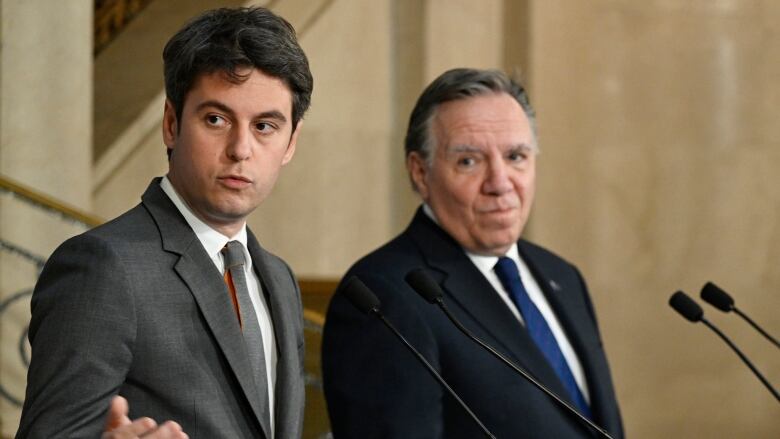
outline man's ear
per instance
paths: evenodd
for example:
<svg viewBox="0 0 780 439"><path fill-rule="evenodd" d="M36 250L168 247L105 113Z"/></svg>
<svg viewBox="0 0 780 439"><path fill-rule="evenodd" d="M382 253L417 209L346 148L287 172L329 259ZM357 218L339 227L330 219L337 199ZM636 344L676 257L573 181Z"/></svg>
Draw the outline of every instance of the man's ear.
<svg viewBox="0 0 780 439"><path fill-rule="evenodd" d="M162 127L163 141L169 150L173 150L178 134L178 123L174 107L170 100L166 99L165 103Z"/></svg>
<svg viewBox="0 0 780 439"><path fill-rule="evenodd" d="M293 133L292 134L286 150L282 160L282 166L283 166L290 162L294 155L296 148L297 144L298 136L301 130L303 124L303 120L299 120Z"/></svg>
<svg viewBox="0 0 780 439"><path fill-rule="evenodd" d="M406 164L407 170L416 190L425 201L428 201L429 191L427 183L428 167L425 159L416 150L407 155Z"/></svg>

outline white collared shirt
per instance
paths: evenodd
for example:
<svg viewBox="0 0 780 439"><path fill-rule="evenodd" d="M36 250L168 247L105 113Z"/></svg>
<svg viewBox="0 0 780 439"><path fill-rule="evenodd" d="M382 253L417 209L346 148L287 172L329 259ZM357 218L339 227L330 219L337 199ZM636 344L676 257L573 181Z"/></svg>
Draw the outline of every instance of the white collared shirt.
<svg viewBox="0 0 780 439"><path fill-rule="evenodd" d="M581 363L562 327L540 287L527 265L519 255L517 244L515 242L505 255L513 260L517 266L524 286L531 300L546 320L575 379L586 401L590 403L589 391ZM486 278L519 322L524 325L524 321L521 314L495 272L494 268L498 261L499 257L473 254L464 249L465 253L476 267ZM427 204L423 204L423 210L426 215L438 224L435 216L432 210Z"/></svg>
<svg viewBox="0 0 780 439"><path fill-rule="evenodd" d="M190 226L217 269L220 275L224 275L224 258L220 250L230 241L239 241L243 246L245 261L244 269L250 296L261 330L267 375L270 424L272 436L274 429L274 400L278 358L273 327L268 304L262 292L261 282L253 268L253 262L248 250L246 223L235 237L227 237L212 228L197 217L180 197L166 175L161 181L160 185Z"/></svg>

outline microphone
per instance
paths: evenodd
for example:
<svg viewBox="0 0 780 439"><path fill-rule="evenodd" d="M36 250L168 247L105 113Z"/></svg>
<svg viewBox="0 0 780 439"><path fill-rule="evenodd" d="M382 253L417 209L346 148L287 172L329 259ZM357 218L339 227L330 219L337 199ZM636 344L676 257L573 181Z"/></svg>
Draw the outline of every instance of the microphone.
<svg viewBox="0 0 780 439"><path fill-rule="evenodd" d="M405 280L413 289L429 303L437 305L454 325L467 337L479 345L542 391L552 398L559 404L606 438L613 439L607 431L597 425L533 377L527 372L502 354L469 331L449 310L443 300L443 292L437 282L423 269L417 268L407 273Z"/></svg>
<svg viewBox="0 0 780 439"><path fill-rule="evenodd" d="M406 339L385 317L380 310L381 302L371 290L356 276L352 276L347 281L344 288L343 293L347 298L357 309L366 314L374 315L382 321L395 335L414 355L425 367L428 371L439 383L463 408L479 427L487 438L496 439L494 435L490 432L467 405L431 365L420 352L415 349Z"/></svg>
<svg viewBox="0 0 780 439"><path fill-rule="evenodd" d="M727 343L773 395L780 403L780 395L757 369L752 363L736 346L727 336L705 318L702 308L692 299L682 291L677 291L669 298L669 305L688 320L694 323L701 321L703 323L713 331Z"/></svg>
<svg viewBox="0 0 780 439"><path fill-rule="evenodd" d="M716 308L726 313L733 311L750 324L755 329L777 347L780 348L780 342L769 334L756 323L734 305L734 301L731 296L712 282L707 282L703 287L700 294L701 298Z"/></svg>
<svg viewBox="0 0 780 439"><path fill-rule="evenodd" d="M703 317L703 311L700 306L682 291L678 291L670 297L669 305L685 318L693 323L704 320Z"/></svg>

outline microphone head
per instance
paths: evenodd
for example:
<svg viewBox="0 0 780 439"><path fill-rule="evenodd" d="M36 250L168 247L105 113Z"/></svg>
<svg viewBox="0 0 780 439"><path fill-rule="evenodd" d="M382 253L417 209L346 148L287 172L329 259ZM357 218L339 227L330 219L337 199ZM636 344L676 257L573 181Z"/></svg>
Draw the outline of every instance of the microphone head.
<svg viewBox="0 0 780 439"><path fill-rule="evenodd" d="M443 298L443 292L437 282L423 269L418 268L410 271L405 277L406 282L421 296L430 303L434 304Z"/></svg>
<svg viewBox="0 0 780 439"><path fill-rule="evenodd" d="M728 312L732 311L734 307L734 301L732 297L712 282L707 282L703 287L699 296L705 301L721 311Z"/></svg>
<svg viewBox="0 0 780 439"><path fill-rule="evenodd" d="M360 279L355 276L351 276L347 281L342 292L342 293L357 309L366 314L378 311L381 304L380 300L376 296Z"/></svg>
<svg viewBox="0 0 780 439"><path fill-rule="evenodd" d="M689 321L697 322L703 319L703 311L701 307L687 295L683 291L678 291L670 297L669 305Z"/></svg>

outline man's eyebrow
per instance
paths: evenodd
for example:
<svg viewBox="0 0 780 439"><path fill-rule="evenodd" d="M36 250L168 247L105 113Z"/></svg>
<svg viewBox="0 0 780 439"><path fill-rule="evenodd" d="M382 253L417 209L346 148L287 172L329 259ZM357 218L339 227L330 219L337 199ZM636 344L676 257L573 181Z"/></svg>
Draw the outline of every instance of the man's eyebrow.
<svg viewBox="0 0 780 439"><path fill-rule="evenodd" d="M223 112L233 115L234 111L229 107L221 102L213 100L208 100L203 102L202 102L196 106L196 112L200 111L207 108L215 108Z"/></svg>
<svg viewBox="0 0 780 439"><path fill-rule="evenodd" d="M467 144L460 144L449 147L446 152L448 154L475 153L483 153L484 151L482 148L475 146ZM535 144L531 144L523 142L516 144L510 144L506 151L519 151L536 152L537 150Z"/></svg>
<svg viewBox="0 0 780 439"><path fill-rule="evenodd" d="M197 105L196 112L202 111L203 109L210 108L214 108L225 113L232 116L236 113L228 106L220 101L208 100ZM270 110L259 113L253 117L256 119L273 119L281 122L285 122L288 120L281 111L275 110Z"/></svg>
<svg viewBox="0 0 780 439"><path fill-rule="evenodd" d="M464 144L455 145L450 147L447 152L452 153L465 153L463 152L475 153L482 152L481 148L472 145Z"/></svg>
<svg viewBox="0 0 780 439"><path fill-rule="evenodd" d="M269 110L271 111L260 112L254 119L273 119L277 120L281 122L285 122L288 120L283 113L277 110Z"/></svg>
<svg viewBox="0 0 780 439"><path fill-rule="evenodd" d="M536 151L536 145L523 142L524 143L514 144L510 146L509 150L525 150L531 152Z"/></svg>

